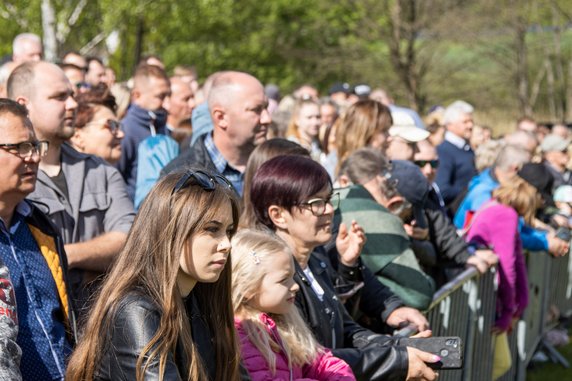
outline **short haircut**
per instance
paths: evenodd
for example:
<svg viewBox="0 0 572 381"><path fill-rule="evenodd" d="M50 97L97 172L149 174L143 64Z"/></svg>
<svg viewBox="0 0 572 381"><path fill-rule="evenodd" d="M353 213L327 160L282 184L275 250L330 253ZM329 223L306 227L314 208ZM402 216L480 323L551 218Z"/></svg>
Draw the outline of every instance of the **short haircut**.
<svg viewBox="0 0 572 381"><path fill-rule="evenodd" d="M77 70L82 72L86 72L82 68L74 64L68 63L61 63L58 65L63 71L71 69Z"/></svg>
<svg viewBox="0 0 572 381"><path fill-rule="evenodd" d="M275 157L283 155L298 155L310 157L310 152L300 145L292 141L281 138L275 138L267 140L256 147L249 157L244 173L243 200L243 213L240 220L241 226L247 227L248 226L252 227L256 226L256 218L253 213L250 197L250 191L253 177L262 164Z"/></svg>
<svg viewBox="0 0 572 381"><path fill-rule="evenodd" d="M32 92L34 85L36 67L39 62L25 62L14 69L8 79L7 86L7 94L10 99L14 99L19 96L24 96L29 97Z"/></svg>
<svg viewBox="0 0 572 381"><path fill-rule="evenodd" d="M13 43L12 50L13 48L13 53L20 54L21 44L25 41L32 41L37 43L41 45L42 43L41 39L38 35L31 33L21 33L14 38Z"/></svg>
<svg viewBox="0 0 572 381"><path fill-rule="evenodd" d="M180 76L178 77L185 76L191 76L196 79L197 79L197 72L195 67L194 66L180 65L176 65L173 71L174 76Z"/></svg>
<svg viewBox="0 0 572 381"><path fill-rule="evenodd" d="M230 93L233 92L239 88L235 75L238 73L236 72L228 71L221 72L214 77L208 96L207 102L210 110L215 106L223 105L224 106L228 106L233 99Z"/></svg>
<svg viewBox="0 0 572 381"><path fill-rule="evenodd" d="M0 116L7 114L11 114L16 116L24 120L28 120L28 111L26 107L15 101L7 98L0 98Z"/></svg>
<svg viewBox="0 0 572 381"><path fill-rule="evenodd" d="M521 116L517 121L517 125L518 127L521 123L525 122L537 124L537 122L532 117L526 116Z"/></svg>
<svg viewBox="0 0 572 381"><path fill-rule="evenodd" d="M79 51L75 50L69 50L65 52L62 57L62 61L69 55L75 55L83 57L83 56Z"/></svg>
<svg viewBox="0 0 572 381"><path fill-rule="evenodd" d="M75 125L76 128L83 128L87 123L91 122L98 107L105 107L109 109L114 113L116 113L117 105L114 97L106 85L102 83L92 88L87 92L78 94L75 98L78 104L76 112Z"/></svg>
<svg viewBox="0 0 572 381"><path fill-rule="evenodd" d="M504 143L500 140L496 140L492 139L483 143L476 148L475 153L475 166L478 172L480 172L486 169L491 167L495 162L499 156L499 153L504 146Z"/></svg>
<svg viewBox="0 0 572 381"><path fill-rule="evenodd" d="M170 84L170 80L165 71L159 67L152 65L143 64L138 66L135 72L134 77L134 88L137 88L143 84L144 81L146 85L150 78L162 79L166 81L166 82Z"/></svg>
<svg viewBox="0 0 572 381"><path fill-rule="evenodd" d="M89 66L91 62L95 61L99 63L101 66L105 66L103 62L100 58L93 56L89 56L85 58L86 60L87 68L89 71Z"/></svg>
<svg viewBox="0 0 572 381"><path fill-rule="evenodd" d="M328 186L332 189L332 182L326 170L318 163L310 158L298 155L281 155L273 158L263 164L256 172L252 180L250 196L255 215L259 223L271 229L275 227L268 213L268 208L273 204L290 210L311 196Z"/></svg>
<svg viewBox="0 0 572 381"><path fill-rule="evenodd" d="M138 64L139 65L148 65L147 61L151 59L153 59L163 62L161 58L157 55L153 54L149 54L142 56Z"/></svg>
<svg viewBox="0 0 572 381"><path fill-rule="evenodd" d="M473 106L463 101L455 101L444 110L442 122L444 126L458 121L463 116L466 114L471 114L474 110Z"/></svg>
<svg viewBox="0 0 572 381"><path fill-rule="evenodd" d="M370 148L362 148L353 152L341 165L339 174L347 176L353 184L362 184L366 183L376 176L380 174L384 171L390 171L391 167L390 163L384 155L379 150Z"/></svg>
<svg viewBox="0 0 572 381"><path fill-rule="evenodd" d="M523 146L521 147L527 146L532 142L536 147L538 144L538 140L534 133L527 131L521 130L517 130L505 136L505 142L512 145Z"/></svg>
<svg viewBox="0 0 572 381"><path fill-rule="evenodd" d="M521 147L510 144L508 144L501 149L494 163L494 167L505 171L510 169L515 166L520 168L531 159L530 154L528 151Z"/></svg>

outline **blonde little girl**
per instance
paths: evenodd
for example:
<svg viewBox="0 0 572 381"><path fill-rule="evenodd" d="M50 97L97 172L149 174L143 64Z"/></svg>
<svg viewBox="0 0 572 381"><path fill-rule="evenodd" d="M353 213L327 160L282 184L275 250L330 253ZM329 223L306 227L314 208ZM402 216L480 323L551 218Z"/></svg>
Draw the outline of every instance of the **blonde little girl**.
<svg viewBox="0 0 572 381"><path fill-rule="evenodd" d="M238 332L243 363L253 381L268 380L340 380L347 381L356 380L349 366L342 360L333 356L330 351L319 345L306 325L294 304L296 293L300 287L292 280L295 270L292 252L282 240L271 233L245 229L239 232L232 240L232 295L235 317L235 326Z"/></svg>

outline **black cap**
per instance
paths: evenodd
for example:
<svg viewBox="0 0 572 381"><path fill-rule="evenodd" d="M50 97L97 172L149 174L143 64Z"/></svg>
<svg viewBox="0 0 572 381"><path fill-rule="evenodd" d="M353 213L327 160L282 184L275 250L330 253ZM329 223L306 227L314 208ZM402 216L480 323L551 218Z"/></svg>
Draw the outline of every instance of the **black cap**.
<svg viewBox="0 0 572 381"><path fill-rule="evenodd" d="M331 95L340 92L347 94L350 94L351 90L350 85L347 83L336 82L329 90L329 95Z"/></svg>
<svg viewBox="0 0 572 381"><path fill-rule="evenodd" d="M430 188L430 184L416 165L411 162L403 160L393 160L391 173L392 178L397 180L397 190L406 200L412 204L413 208L413 214L418 227L424 228L427 227L424 214L424 209Z"/></svg>
<svg viewBox="0 0 572 381"><path fill-rule="evenodd" d="M542 197L545 204L545 206L554 205L552 194L552 190L554 182L554 177L548 168L542 163L526 163L518 173L519 176L535 188Z"/></svg>

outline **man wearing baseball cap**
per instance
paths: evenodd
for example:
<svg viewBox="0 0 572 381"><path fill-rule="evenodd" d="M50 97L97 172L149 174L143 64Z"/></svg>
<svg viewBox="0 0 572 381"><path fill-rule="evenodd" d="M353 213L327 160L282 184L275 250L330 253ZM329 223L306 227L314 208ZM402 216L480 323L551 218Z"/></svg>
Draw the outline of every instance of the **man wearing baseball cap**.
<svg viewBox="0 0 572 381"><path fill-rule="evenodd" d="M386 154L390 160L413 160L414 154L418 152L417 143L428 138L430 134L427 130L416 127L414 119L409 115L400 111L391 111L393 124L389 130L390 139Z"/></svg>

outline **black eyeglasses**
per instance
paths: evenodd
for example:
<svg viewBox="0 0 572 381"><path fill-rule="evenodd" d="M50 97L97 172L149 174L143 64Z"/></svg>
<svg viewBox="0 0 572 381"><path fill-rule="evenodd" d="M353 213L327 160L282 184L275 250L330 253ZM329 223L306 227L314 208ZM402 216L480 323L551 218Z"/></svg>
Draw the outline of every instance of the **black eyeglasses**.
<svg viewBox="0 0 572 381"><path fill-rule="evenodd" d="M99 125L104 124L104 126L110 130L112 134L116 135L121 129L122 125L119 121L111 119L104 120L106 121L100 120L92 121L88 123L83 127L86 127L92 125Z"/></svg>
<svg viewBox="0 0 572 381"><path fill-rule="evenodd" d="M218 174L211 174L207 172L200 170L188 170L175 185L172 191L171 196L176 193L181 189L186 186L189 179L194 178L196 182L202 189L210 191L214 190L217 183L222 186L229 189L233 190L234 189L231 183L224 177Z"/></svg>
<svg viewBox="0 0 572 381"><path fill-rule="evenodd" d="M314 216L321 216L325 213L327 204L331 204L334 209L338 208L340 199L339 197L339 193L336 192L329 196L327 199L317 198L298 204L301 206L309 206L310 210Z"/></svg>
<svg viewBox="0 0 572 381"><path fill-rule="evenodd" d="M0 148L18 156L23 159L27 159L31 158L34 154L38 154L40 157L44 157L47 153L49 146L49 141L35 141L33 142L24 142L13 144L0 144Z"/></svg>
<svg viewBox="0 0 572 381"><path fill-rule="evenodd" d="M438 168L439 164L439 160L437 159L433 160L416 160L415 159L414 164L421 168L425 167L428 164L430 164L433 169L434 169Z"/></svg>

